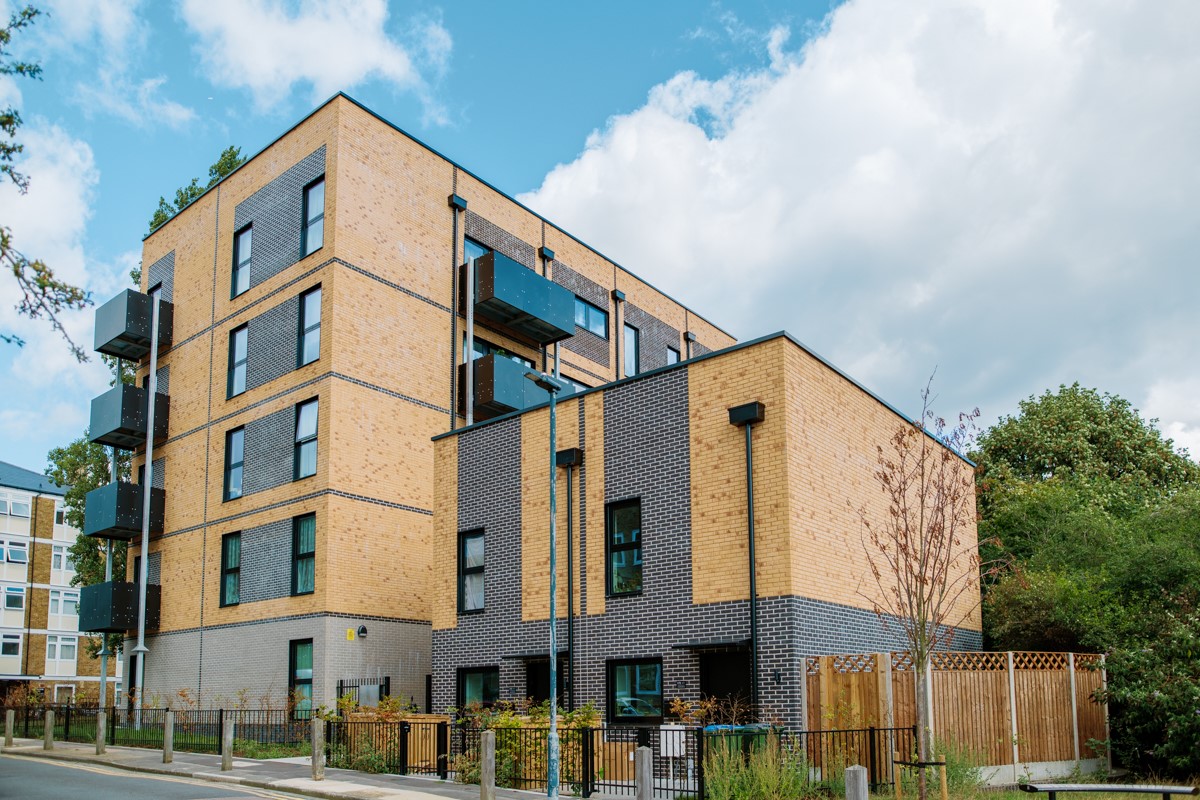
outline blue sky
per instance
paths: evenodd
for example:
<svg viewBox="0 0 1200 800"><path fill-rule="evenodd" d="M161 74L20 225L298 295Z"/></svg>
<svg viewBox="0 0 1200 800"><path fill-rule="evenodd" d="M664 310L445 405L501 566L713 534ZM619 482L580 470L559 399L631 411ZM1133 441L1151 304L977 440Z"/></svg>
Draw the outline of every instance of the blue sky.
<svg viewBox="0 0 1200 800"><path fill-rule="evenodd" d="M1158 3L1152 16L1125 2L979 1L966 0L811 2L409 3L254 0L52 1L31 32L19 34L13 51L43 64L44 81L0 81L0 99L21 109L29 195L0 188L0 222L11 226L18 246L106 299L122 287L159 197L200 176L226 145L254 153L339 89L512 195L744 339L785 328L900 408L919 409L918 391L936 367L940 412L981 407L985 423L1015 411L1018 399L1074 380L1125 396L1195 454L1200 451L1200 324L1192 306L1199 293L1200 173L1194 142L1200 141L1200 6L1185 0ZM0 284L0 327L26 337L25 348L0 347L0 459L41 470L47 450L82 433L89 399L106 386L99 360L79 368L47 327L15 318L12 284ZM71 317L69 328L90 350L92 313Z"/></svg>

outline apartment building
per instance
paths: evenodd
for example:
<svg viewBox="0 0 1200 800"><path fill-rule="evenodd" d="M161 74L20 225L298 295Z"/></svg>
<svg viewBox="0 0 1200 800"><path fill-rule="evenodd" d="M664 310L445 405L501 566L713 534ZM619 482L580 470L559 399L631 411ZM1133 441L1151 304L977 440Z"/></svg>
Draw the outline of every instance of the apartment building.
<svg viewBox="0 0 1200 800"><path fill-rule="evenodd" d="M80 635L79 623L79 589L71 585L75 574L69 551L80 532L65 523L63 504L65 490L42 475L5 462L0 462L0 596L0 699L25 686L51 702L93 701L99 697L99 660L87 654L88 637ZM109 702L119 693L121 674L115 661L110 665Z"/></svg>
<svg viewBox="0 0 1200 800"><path fill-rule="evenodd" d="M807 730L805 687L809 655L907 649L899 622L882 620L872 609L880 591L865 563L859 509L878 520L887 516L888 500L875 477L878 453L907 419L787 334L779 333L579 393L557 403L558 693L565 708L594 702L610 724L661 723L671 699L738 698L748 708L757 693L758 718ZM439 709L475 702L549 697L549 409L544 405L440 435L436 441L434 548L446 565L435 573L433 630L434 706ZM977 591L965 593L952 616L952 649L980 649L981 625ZM970 482L974 466L955 454L952 461ZM963 537L964 548L976 546L973 517ZM747 503L748 485L754 496L753 529Z"/></svg>
<svg viewBox="0 0 1200 800"><path fill-rule="evenodd" d="M339 682L389 679L391 691L425 707L431 699L431 625L436 609L434 577L455 569L453 557L434 548L434 435L546 400L523 376L527 369L557 370L573 390L583 390L730 346L734 338L564 231L344 95L339 93L145 239L142 292L125 292L97 311L96 349L138 362L138 385L117 388L92 402L92 440L135 451L136 484L113 484L89 495L87 535L129 540L131 573L93 594L98 630L130 631L136 615L136 569L146 556L150 590L144 698L187 690L206 705L242 698L294 699L298 711L334 701ZM145 472L153 296L160 306L152 470ZM147 481L151 486L148 554L139 547Z"/></svg>

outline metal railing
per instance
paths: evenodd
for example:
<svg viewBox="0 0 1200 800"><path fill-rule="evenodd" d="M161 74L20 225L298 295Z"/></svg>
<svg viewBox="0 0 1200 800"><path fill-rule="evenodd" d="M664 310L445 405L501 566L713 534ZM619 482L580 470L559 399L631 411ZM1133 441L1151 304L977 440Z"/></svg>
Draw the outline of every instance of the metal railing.
<svg viewBox="0 0 1200 800"><path fill-rule="evenodd" d="M416 721L402 721L396 722L331 720L326 722L326 745L327 763L330 767L399 774L416 774L435 775L444 779L448 777L450 746L450 731L448 722Z"/></svg>

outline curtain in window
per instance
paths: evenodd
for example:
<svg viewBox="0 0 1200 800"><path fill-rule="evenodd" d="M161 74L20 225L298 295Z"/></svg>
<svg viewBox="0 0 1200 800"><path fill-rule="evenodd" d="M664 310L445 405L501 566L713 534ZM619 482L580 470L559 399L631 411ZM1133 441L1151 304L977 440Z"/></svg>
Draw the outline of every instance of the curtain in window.
<svg viewBox="0 0 1200 800"><path fill-rule="evenodd" d="M314 515L298 518L297 527L297 542L296 546L297 564L296 589L297 593L310 592L314 590L315 580L315 560L314 556L315 548L316 521Z"/></svg>
<svg viewBox="0 0 1200 800"><path fill-rule="evenodd" d="M225 570L232 570L223 574L223 602L227 605L236 604L240 602L240 536L234 535L224 537L223 542L225 548L223 565Z"/></svg>

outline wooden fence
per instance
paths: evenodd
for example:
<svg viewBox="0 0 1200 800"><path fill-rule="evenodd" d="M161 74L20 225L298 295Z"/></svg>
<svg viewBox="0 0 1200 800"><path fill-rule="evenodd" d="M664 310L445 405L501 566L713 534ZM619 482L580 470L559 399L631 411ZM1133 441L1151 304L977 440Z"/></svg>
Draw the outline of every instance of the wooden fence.
<svg viewBox="0 0 1200 800"><path fill-rule="evenodd" d="M929 675L933 736L969 750L981 763L993 767L1012 765L1014 774L1030 773L1029 765L1057 763L1099 758L1087 742L1107 739L1107 708L1091 699L1105 681L1103 655L1033 652L936 652L932 658ZM809 730L910 726L915 724L915 670L908 652L811 656L807 664L807 720Z"/></svg>

